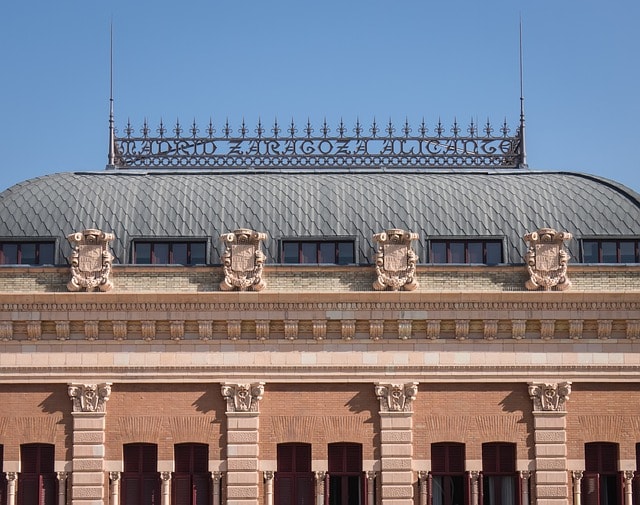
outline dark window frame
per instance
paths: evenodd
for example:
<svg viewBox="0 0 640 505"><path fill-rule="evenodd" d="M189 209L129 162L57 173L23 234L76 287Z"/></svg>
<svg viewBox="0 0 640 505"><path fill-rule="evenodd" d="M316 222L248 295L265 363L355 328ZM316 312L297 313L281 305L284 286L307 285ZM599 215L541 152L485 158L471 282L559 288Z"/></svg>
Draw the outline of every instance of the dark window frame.
<svg viewBox="0 0 640 505"><path fill-rule="evenodd" d="M517 444L510 442L488 442L482 444L482 505L519 505L521 502L521 477L517 471ZM513 488L512 500L509 500L504 491L506 480L511 480ZM502 491L493 494L493 501L489 490L492 484L494 489L498 488Z"/></svg>
<svg viewBox="0 0 640 505"><path fill-rule="evenodd" d="M20 265L31 266L56 265L57 240L53 239L31 239L27 238L23 240L7 239L0 238L0 265ZM35 250L36 262L23 262L23 246L35 246ZM16 254L16 262L7 262L5 258L4 247L8 245L12 245L17 247ZM41 250L41 246L47 246L51 248L49 254L51 261L47 261L43 262L40 257L44 254Z"/></svg>
<svg viewBox="0 0 640 505"><path fill-rule="evenodd" d="M640 238L632 237L582 237L580 240L580 249L582 263L608 264L640 263ZM634 244L634 261L621 261L621 243ZM603 244L614 244L616 249L616 262L604 261ZM594 243L597 247L597 253L598 257L595 261L591 258L587 259L587 246Z"/></svg>
<svg viewBox="0 0 640 505"><path fill-rule="evenodd" d="M314 484L315 480L312 470L312 445L308 443L293 442L277 444L277 469L275 474L274 493L276 503L293 503L303 505L313 505L315 501Z"/></svg>
<svg viewBox="0 0 640 505"><path fill-rule="evenodd" d="M201 505L211 505L211 473L208 468L209 458L209 445L201 443L182 443L174 445L174 466L175 470L172 474L172 483L171 487L172 499L171 503L176 504Z"/></svg>
<svg viewBox="0 0 640 505"><path fill-rule="evenodd" d="M582 480L582 492L585 505L622 505L624 499L622 489L623 472L619 471L620 459L620 448L618 443L610 442L589 442L584 444L585 456L585 469Z"/></svg>
<svg viewBox="0 0 640 505"><path fill-rule="evenodd" d="M208 264L207 257L208 259L209 240L205 238L195 238L181 239L183 238L172 239L142 237L132 239L131 244L131 264L140 265L176 265L189 266L204 265ZM174 261L174 248L177 244L186 246L187 263L179 263ZM154 250L156 246L167 246L167 256L168 262L157 262L153 260ZM204 246L204 254L203 261L192 262L192 246L197 244ZM138 262L138 247L142 245L147 245L150 247L149 258L149 262Z"/></svg>
<svg viewBox="0 0 640 505"><path fill-rule="evenodd" d="M363 468L363 444L346 442L328 443L328 485L324 486L327 494L325 501L328 505L365 505L367 498L367 482Z"/></svg>
<svg viewBox="0 0 640 505"><path fill-rule="evenodd" d="M465 505L470 504L470 476L466 469L466 447L464 443L454 442L438 442L431 444L431 470L429 474L431 492L429 496L428 505L432 505L434 501L434 495L437 490L441 491L441 499L436 501L444 505L451 505L456 502Z"/></svg>
<svg viewBox="0 0 640 505"><path fill-rule="evenodd" d="M40 505L56 505L58 500L58 482L57 475L54 470L55 464L55 445L43 443L28 443L20 445L20 457L21 471L18 476L18 489L17 504L22 505L36 502Z"/></svg>
<svg viewBox="0 0 640 505"><path fill-rule="evenodd" d="M353 237L311 237L307 238L293 237L284 237L279 240L279 259L281 264L294 265L338 265L340 266L357 264L356 253L357 255L357 240ZM319 261L321 258L321 245L334 244L334 261ZM315 261L303 261L304 257L303 250L304 246L315 244ZM287 261L287 256L284 249L288 245L296 245L298 261ZM352 255L346 257L346 261L341 260L340 250L340 246L345 244L351 246L352 251Z"/></svg>
<svg viewBox="0 0 640 505"><path fill-rule="evenodd" d="M125 505L137 505L160 502L161 490L160 474L157 469L158 457L158 445L150 443L132 443L123 445L123 471L121 475L122 490L120 504Z"/></svg>
<svg viewBox="0 0 640 505"><path fill-rule="evenodd" d="M428 263L433 265L456 264L491 265L496 265L505 263L505 248L504 237L434 237L428 237ZM482 262L471 261L469 249L470 244L482 244ZM464 247L464 262L452 261L452 244L462 244ZM445 249L446 261L434 261L435 255L433 249L434 244L444 244ZM497 262L493 261L489 262L488 244L499 246L500 259Z"/></svg>

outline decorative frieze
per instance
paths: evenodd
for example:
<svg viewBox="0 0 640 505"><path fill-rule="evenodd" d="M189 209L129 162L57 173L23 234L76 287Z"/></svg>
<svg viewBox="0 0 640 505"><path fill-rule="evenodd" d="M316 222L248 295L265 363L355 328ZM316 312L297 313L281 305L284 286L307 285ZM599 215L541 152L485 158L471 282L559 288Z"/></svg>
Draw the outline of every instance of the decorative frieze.
<svg viewBox="0 0 640 505"><path fill-rule="evenodd" d="M106 406L111 390L111 383L102 383L100 384L70 384L68 388L68 392L73 404L73 412L105 412Z"/></svg>
<svg viewBox="0 0 640 505"><path fill-rule="evenodd" d="M198 321L198 336L200 340L207 341L213 338L213 321L206 321L200 320L202 321Z"/></svg>
<svg viewBox="0 0 640 505"><path fill-rule="evenodd" d="M260 382L259 383L243 384L230 384L226 383L221 386L221 392L227 403L227 412L258 412L259 402L262 398L264 393L264 383Z"/></svg>
<svg viewBox="0 0 640 505"><path fill-rule="evenodd" d="M540 335L542 340L549 340L553 339L555 332L555 320L540 320Z"/></svg>
<svg viewBox="0 0 640 505"><path fill-rule="evenodd" d="M112 331L114 339L118 341L126 340L128 334L127 321L112 321Z"/></svg>
<svg viewBox="0 0 640 505"><path fill-rule="evenodd" d="M263 268L266 258L261 249L262 241L266 240L266 234L247 229L238 229L230 233L223 234L221 238L225 246L225 251L222 256L223 268L225 278L220 284L221 291L229 291L235 289L242 291L248 290L261 291L267 286L262 278Z"/></svg>
<svg viewBox="0 0 640 505"><path fill-rule="evenodd" d="M141 322L141 332L143 340L148 342L154 340L156 336L156 322L154 321L146 320Z"/></svg>
<svg viewBox="0 0 640 505"><path fill-rule="evenodd" d="M375 392L376 396L380 402L380 412L411 412L412 402L416 399L418 388L418 382L410 382L412 383L400 384L378 383L375 386Z"/></svg>
<svg viewBox="0 0 640 505"><path fill-rule="evenodd" d="M602 340L606 340L611 337L612 325L612 320L597 320L597 333L598 339Z"/></svg>
<svg viewBox="0 0 640 505"><path fill-rule="evenodd" d="M270 320L258 320L255 322L256 334L256 339L260 341L264 341L269 339L270 333Z"/></svg>
<svg viewBox="0 0 640 505"><path fill-rule="evenodd" d="M113 289L113 284L110 279L113 257L109 249L109 242L115 239L114 234L95 229L88 229L81 232L73 233L67 236L73 248L72 254L69 258L71 266L70 268L72 277L67 285L68 291L78 291L82 290L91 291L98 290L104 292Z"/></svg>
<svg viewBox="0 0 640 505"><path fill-rule="evenodd" d="M352 340L355 335L355 326L356 320L341 320L341 336L343 340L348 341Z"/></svg>
<svg viewBox="0 0 640 505"><path fill-rule="evenodd" d="M571 382L562 382L560 383L530 383L528 388L530 397L532 399L534 412L549 411L562 412L566 411L566 402L569 398L571 391Z"/></svg>
<svg viewBox="0 0 640 505"><path fill-rule="evenodd" d="M41 339L42 333L42 326L41 321L27 321L27 336L28 340L33 341L37 341Z"/></svg>
<svg viewBox="0 0 640 505"><path fill-rule="evenodd" d="M315 341L319 342L324 340L326 338L327 328L327 321L323 319L312 320L312 335Z"/></svg>
<svg viewBox="0 0 640 505"><path fill-rule="evenodd" d="M400 290L413 291L419 286L415 276L417 257L411 246L411 242L418 239L418 234L399 229L390 229L385 232L376 234L372 237L378 244L378 249L374 257L377 279L373 284L374 290L382 290L389 289L395 291Z"/></svg>
<svg viewBox="0 0 640 505"><path fill-rule="evenodd" d="M455 325L454 332L456 340L467 340L469 333L469 320L455 320Z"/></svg>
<svg viewBox="0 0 640 505"><path fill-rule="evenodd" d="M0 341L5 342L12 340L13 336L13 323L10 321L2 321L0 324Z"/></svg>
<svg viewBox="0 0 640 505"><path fill-rule="evenodd" d="M398 320L398 336L400 340L409 340L412 336L412 321L407 319Z"/></svg>
<svg viewBox="0 0 640 505"><path fill-rule="evenodd" d="M583 320L579 320L570 320L569 323L569 331L568 329L570 339L576 340L581 338L583 333Z"/></svg>
<svg viewBox="0 0 640 505"><path fill-rule="evenodd" d="M512 333L512 338L516 340L520 340L525 338L526 332L526 320L519 319L511 321Z"/></svg>
<svg viewBox="0 0 640 505"><path fill-rule="evenodd" d="M484 320L483 335L485 340L493 340L496 338L498 330L498 320Z"/></svg>
<svg viewBox="0 0 640 505"><path fill-rule="evenodd" d="M70 325L69 321L56 321L55 323L56 339L62 341L68 340L70 337Z"/></svg>
<svg viewBox="0 0 640 505"><path fill-rule="evenodd" d="M524 258L530 278L525 283L526 288L530 290L550 290L554 287L562 292L572 285L567 276L567 265L570 257L563 244L572 238L571 232L559 232L551 228L542 228L523 236L528 245L528 250Z"/></svg>
<svg viewBox="0 0 640 505"><path fill-rule="evenodd" d="M169 324L169 335L171 340L176 341L180 341L184 339L185 333L184 324L186 323L182 320L172 320Z"/></svg>
<svg viewBox="0 0 640 505"><path fill-rule="evenodd" d="M227 336L229 340L236 341L240 339L241 335L241 320L227 320Z"/></svg>
<svg viewBox="0 0 640 505"><path fill-rule="evenodd" d="M384 331L384 320L370 320L369 323L369 335L371 340L375 341L379 341L383 337Z"/></svg>
<svg viewBox="0 0 640 505"><path fill-rule="evenodd" d="M285 339L290 340L294 340L298 338L298 330L299 324L298 320L284 320L284 331Z"/></svg>
<svg viewBox="0 0 640 505"><path fill-rule="evenodd" d="M84 331L85 339L90 341L94 341L98 339L99 333L99 326L98 321L84 321Z"/></svg>
<svg viewBox="0 0 640 505"><path fill-rule="evenodd" d="M426 327L426 334L427 338L431 340L435 340L439 338L440 334L441 326L441 320L428 320Z"/></svg>

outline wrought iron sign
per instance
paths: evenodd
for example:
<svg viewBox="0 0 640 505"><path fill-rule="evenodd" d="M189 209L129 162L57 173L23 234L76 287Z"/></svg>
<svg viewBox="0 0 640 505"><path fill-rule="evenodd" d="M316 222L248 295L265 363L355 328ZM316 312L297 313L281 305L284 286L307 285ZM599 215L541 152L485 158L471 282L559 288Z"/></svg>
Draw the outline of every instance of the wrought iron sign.
<svg viewBox="0 0 640 505"><path fill-rule="evenodd" d="M251 169L315 169L330 168L349 169L372 168L377 169L432 168L516 168L525 165L521 126L512 134L505 121L496 135L489 121L481 128L472 121L465 131L455 120L448 132L439 120L433 131L429 130L423 120L415 131L406 120L399 133L391 122L381 128L375 120L368 129L358 121L351 131L341 121L333 131L325 120L317 132L308 121L300 133L293 121L283 130L276 120L268 130L260 121L252 132L243 121L239 129L235 130L226 122L219 133L211 120L202 135L195 122L185 131L178 121L170 132L161 120L157 129L152 130L145 121L138 134L128 122L122 136L112 134L113 152L108 168L128 169L145 168L178 169L182 168Z"/></svg>

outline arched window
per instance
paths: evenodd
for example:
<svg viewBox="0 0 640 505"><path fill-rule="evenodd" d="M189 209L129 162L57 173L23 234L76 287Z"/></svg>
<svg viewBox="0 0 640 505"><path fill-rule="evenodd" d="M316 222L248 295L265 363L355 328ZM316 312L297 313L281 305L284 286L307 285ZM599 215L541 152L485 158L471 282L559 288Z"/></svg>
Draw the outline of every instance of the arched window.
<svg viewBox="0 0 640 505"><path fill-rule="evenodd" d="M211 478L208 467L209 455L209 448L207 444L186 443L174 445L175 472L172 477L172 505L210 505L211 499L211 490L210 486Z"/></svg>
<svg viewBox="0 0 640 505"><path fill-rule="evenodd" d="M519 502L519 477L516 471L516 445L512 443L495 442L497 443L486 443L482 444L482 469L483 505L517 505Z"/></svg>
<svg viewBox="0 0 640 505"><path fill-rule="evenodd" d="M618 470L618 444L605 442L585 443L585 470L582 481L582 493L584 505L622 505L622 474Z"/></svg>
<svg viewBox="0 0 640 505"><path fill-rule="evenodd" d="M362 445L353 443L334 443L328 445L328 471L329 475L328 496L328 501L329 505L364 505L366 496L366 480L363 473L362 466Z"/></svg>
<svg viewBox="0 0 640 505"><path fill-rule="evenodd" d="M275 477L275 505L314 505L314 481L311 469L311 445L302 443L285 443L277 445L277 469Z"/></svg>
<svg viewBox="0 0 640 505"><path fill-rule="evenodd" d="M57 492L58 484L54 469L55 455L55 446L51 444L36 444L24 444L20 446L21 470L18 480L18 505L55 505L57 501Z"/></svg>
<svg viewBox="0 0 640 505"><path fill-rule="evenodd" d="M430 473L431 492L429 495L431 499L431 505L469 505L469 493L468 476L465 472L465 445L461 443L433 443L431 447L431 455L432 469Z"/></svg>
<svg viewBox="0 0 640 505"><path fill-rule="evenodd" d="M124 471L122 475L122 486L121 505L159 505L161 497L159 475L157 469L157 445L145 443L124 444L123 450L124 464Z"/></svg>

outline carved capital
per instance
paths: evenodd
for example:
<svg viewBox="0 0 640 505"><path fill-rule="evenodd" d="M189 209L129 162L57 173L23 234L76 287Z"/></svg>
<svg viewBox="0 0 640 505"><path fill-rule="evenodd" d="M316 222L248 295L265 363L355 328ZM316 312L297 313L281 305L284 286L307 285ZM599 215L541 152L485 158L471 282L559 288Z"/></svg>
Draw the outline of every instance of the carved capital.
<svg viewBox="0 0 640 505"><path fill-rule="evenodd" d="M110 472L109 473L109 478L112 483L114 483L120 481L121 477L121 472L117 471L112 471Z"/></svg>
<svg viewBox="0 0 640 505"><path fill-rule="evenodd" d="M258 412L259 402L262 398L264 393L264 384L263 382L248 384L229 384L225 383L221 387L222 396L227 400L227 412Z"/></svg>
<svg viewBox="0 0 640 505"><path fill-rule="evenodd" d="M316 495L323 496L325 495L325 485L327 473L326 471L314 471L314 475L316 483Z"/></svg>
<svg viewBox="0 0 640 505"><path fill-rule="evenodd" d="M630 486L634 478L634 476L635 472L631 470L625 470L624 472L623 470L623 475L625 483L625 485Z"/></svg>
<svg viewBox="0 0 640 505"><path fill-rule="evenodd" d="M17 472L6 472L6 479L9 483L13 483L17 482L18 474Z"/></svg>
<svg viewBox="0 0 640 505"><path fill-rule="evenodd" d="M105 412L108 399L111 392L111 383L102 383L100 384L70 384L68 388L68 393L73 403L73 412Z"/></svg>
<svg viewBox="0 0 640 505"><path fill-rule="evenodd" d="M573 237L569 232L559 232L551 228L542 228L527 234L523 237L528 245L528 250L524 258L530 278L525 283L526 288L530 290L537 290L541 288L546 291L554 288L563 291L572 286L567 276L567 265L570 257L563 244Z"/></svg>
<svg viewBox="0 0 640 505"><path fill-rule="evenodd" d="M579 484L583 477L584 472L581 470L575 470L571 472L572 477L575 482Z"/></svg>
<svg viewBox="0 0 640 505"><path fill-rule="evenodd" d="M273 480L275 473L274 471L268 470L263 472L263 477L265 481L269 481Z"/></svg>
<svg viewBox="0 0 640 505"><path fill-rule="evenodd" d="M389 229L384 232L376 234L372 237L378 244L378 248L374 258L376 268L377 280L372 284L375 290L402 290L413 291L419 286L415 276L417 257L411 246L412 242L418 239L418 234L399 229Z"/></svg>
<svg viewBox="0 0 640 505"><path fill-rule="evenodd" d="M566 412L566 401L569 399L571 391L571 382L564 382L560 383L529 383L529 395L533 402L533 408L534 412L552 411L561 412Z"/></svg>
<svg viewBox="0 0 640 505"><path fill-rule="evenodd" d="M225 279L220 283L220 287L223 291L238 290L243 291L247 290L260 291L265 288L266 284L262 278L263 268L266 257L261 249L262 241L266 240L266 234L247 229L238 229L230 233L222 234L221 239L226 247L222 257Z"/></svg>
<svg viewBox="0 0 640 505"><path fill-rule="evenodd" d="M380 402L380 412L411 412L412 401L416 399L418 382L412 382L405 384L389 384L377 383L375 386L375 393Z"/></svg>
<svg viewBox="0 0 640 505"><path fill-rule="evenodd" d="M68 291L109 291L114 287L110 279L113 257L109 249L109 242L115 239L113 234L94 229L88 229L81 232L73 233L67 236L73 248L72 254L69 258L71 266L70 268L72 277L67 285Z"/></svg>
<svg viewBox="0 0 640 505"><path fill-rule="evenodd" d="M214 484L217 485L220 483L222 476L222 472L220 471L212 471L211 473L211 477Z"/></svg>
<svg viewBox="0 0 640 505"><path fill-rule="evenodd" d="M69 473L64 471L60 471L55 473L58 481L62 484L63 483L67 480Z"/></svg>
<svg viewBox="0 0 640 505"><path fill-rule="evenodd" d="M171 472L167 471L163 471L161 472L160 473L160 477L163 482L164 483L169 482L171 479Z"/></svg>

